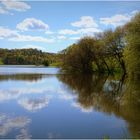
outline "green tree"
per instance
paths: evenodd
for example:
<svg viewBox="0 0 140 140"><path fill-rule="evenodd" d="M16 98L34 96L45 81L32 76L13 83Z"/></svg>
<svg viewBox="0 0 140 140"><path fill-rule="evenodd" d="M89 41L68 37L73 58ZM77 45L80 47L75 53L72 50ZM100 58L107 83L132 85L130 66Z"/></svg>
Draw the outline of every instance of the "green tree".
<svg viewBox="0 0 140 140"><path fill-rule="evenodd" d="M102 43L102 44L104 47L106 54L106 58L108 58L108 62L110 66L108 66L112 69L116 69L114 68L119 67L124 71L122 72L126 73L125 65L123 57L123 50L125 46L124 33L124 29L121 27L117 27L115 31L109 30L106 31L101 34L100 39ZM112 66L110 65L113 64Z"/></svg>
<svg viewBox="0 0 140 140"><path fill-rule="evenodd" d="M126 35L126 40L127 42L126 47L124 51L124 53L126 65L128 76L132 78L140 78L140 59L139 61L140 57L140 13L138 13L135 17L131 19L131 21L127 24L125 25Z"/></svg>
<svg viewBox="0 0 140 140"><path fill-rule="evenodd" d="M43 63L44 66L49 66L49 61L48 60L44 60Z"/></svg>
<svg viewBox="0 0 140 140"><path fill-rule="evenodd" d="M3 63L2 59L0 57L0 65L4 64Z"/></svg>
<svg viewBox="0 0 140 140"><path fill-rule="evenodd" d="M93 38L89 37L85 37L83 38L76 44L71 45L69 48L64 51L63 52L64 55L63 60L63 68L66 70L74 72L87 73L91 73L93 71L92 67L92 63L94 59L97 64L98 64L95 51L96 51L94 46L96 46L96 40Z"/></svg>

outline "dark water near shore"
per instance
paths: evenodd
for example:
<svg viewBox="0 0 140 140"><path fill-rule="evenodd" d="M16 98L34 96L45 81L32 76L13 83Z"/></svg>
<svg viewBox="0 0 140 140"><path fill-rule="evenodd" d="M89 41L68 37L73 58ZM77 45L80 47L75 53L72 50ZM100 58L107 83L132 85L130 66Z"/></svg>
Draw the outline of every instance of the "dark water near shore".
<svg viewBox="0 0 140 140"><path fill-rule="evenodd" d="M118 75L113 76L101 75L73 75L59 74L59 68L50 68L20 67L2 66L0 69L0 138L70 138L140 138L140 80L135 80L131 81Z"/></svg>

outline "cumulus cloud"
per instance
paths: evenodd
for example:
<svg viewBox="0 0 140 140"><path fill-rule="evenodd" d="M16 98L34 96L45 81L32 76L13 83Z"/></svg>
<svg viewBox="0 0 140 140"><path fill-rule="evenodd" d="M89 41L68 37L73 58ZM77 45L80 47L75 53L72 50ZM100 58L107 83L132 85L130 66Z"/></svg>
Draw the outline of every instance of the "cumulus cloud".
<svg viewBox="0 0 140 140"><path fill-rule="evenodd" d="M20 35L20 34L14 37L12 37L8 40L12 41L21 42L29 41L27 42L33 42L31 41L36 42L40 42L49 43L53 43L54 41L54 39L52 38L47 38L40 36L36 36L24 35Z"/></svg>
<svg viewBox="0 0 140 140"><path fill-rule="evenodd" d="M73 40L78 40L82 37L78 36L75 36L77 37L71 37L68 39Z"/></svg>
<svg viewBox="0 0 140 140"><path fill-rule="evenodd" d="M129 15L125 15L117 14L117 15L110 17L100 18L100 23L106 25L111 25L115 27L118 26L122 25L129 21L131 17Z"/></svg>
<svg viewBox="0 0 140 140"><path fill-rule="evenodd" d="M57 39L61 40L65 40L66 38L66 36L58 36Z"/></svg>
<svg viewBox="0 0 140 140"><path fill-rule="evenodd" d="M20 47L24 49L29 48L41 50L44 50L45 52L46 48L45 47L33 45L27 45L22 47Z"/></svg>
<svg viewBox="0 0 140 140"><path fill-rule="evenodd" d="M5 6L5 9L10 10L21 11L25 11L31 8L30 5L27 4L27 3L19 1L11 0L4 0L0 2Z"/></svg>
<svg viewBox="0 0 140 140"><path fill-rule="evenodd" d="M133 11L129 14L117 14L113 16L109 17L100 18L100 23L105 25L108 26L106 25L111 25L115 27L123 25L128 22L129 22L132 17L139 11L136 10L134 11Z"/></svg>
<svg viewBox="0 0 140 140"><path fill-rule="evenodd" d="M9 28L0 27L0 37L1 39L5 38L14 37L18 35L17 31L15 30L7 29Z"/></svg>
<svg viewBox="0 0 140 140"><path fill-rule="evenodd" d="M78 34L78 32L74 30L68 29L63 29L57 32L60 34L65 35L71 35Z"/></svg>
<svg viewBox="0 0 140 140"><path fill-rule="evenodd" d="M27 18L25 19L21 22L22 23L17 24L16 28L22 31L34 30L38 30L43 31L41 30L46 30L50 27L42 21L34 18Z"/></svg>
<svg viewBox="0 0 140 140"><path fill-rule="evenodd" d="M93 18L94 17L88 16L82 16L79 21L77 21L70 24L75 27L86 28L94 27L98 27L97 23L96 22Z"/></svg>
<svg viewBox="0 0 140 140"><path fill-rule="evenodd" d="M86 28L84 29L79 29L78 32L80 34L89 34L93 33L102 32L102 30L97 28Z"/></svg>
<svg viewBox="0 0 140 140"><path fill-rule="evenodd" d="M18 31L9 29L9 28L0 27L0 39L8 39L10 41L18 41L16 42L26 41L31 42L31 41L35 42L39 42L52 43L54 42L54 39L52 38L46 38L41 36L37 36L25 35L19 34Z"/></svg>
<svg viewBox="0 0 140 140"><path fill-rule="evenodd" d="M46 98L43 97L43 98L32 99L26 98L19 100L18 103L23 107L29 111L34 112L39 110L47 106L48 106L49 100L48 102L48 98L44 97Z"/></svg>
<svg viewBox="0 0 140 140"><path fill-rule="evenodd" d="M94 17L88 16L82 16L80 19L80 21L77 21L70 24L75 27L80 27L77 29L62 29L58 31L58 34L63 35L78 35L78 37L74 37L74 36L69 37L70 40L78 40L81 36L85 35L83 36L88 35L94 35L95 33L102 32L102 30L98 28L98 26L94 19L92 18Z"/></svg>
<svg viewBox="0 0 140 140"><path fill-rule="evenodd" d="M86 33L86 35L93 34L98 32L102 32L102 30L97 28L82 28L77 30L65 29L61 30L57 33L64 35L74 35L81 34L85 35Z"/></svg>

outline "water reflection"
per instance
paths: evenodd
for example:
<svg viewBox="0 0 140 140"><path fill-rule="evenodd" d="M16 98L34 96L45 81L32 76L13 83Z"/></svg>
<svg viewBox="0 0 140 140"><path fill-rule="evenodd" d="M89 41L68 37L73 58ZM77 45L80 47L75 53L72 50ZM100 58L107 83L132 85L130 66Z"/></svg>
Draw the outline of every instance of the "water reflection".
<svg viewBox="0 0 140 140"><path fill-rule="evenodd" d="M50 74L52 75L44 74L10 74L6 75L0 75L0 103L1 105L0 112L6 112L0 114L0 138L15 138L19 139L26 138L91 138L102 138L107 135L111 138L125 138L129 137L136 138L140 138L140 83L139 79L129 80L125 76L115 75L116 76L100 75L58 75ZM8 115L8 112L16 114L14 115ZM127 128L122 131L123 127ZM14 133L18 128L18 132ZM29 127L31 132L29 134ZM33 123L31 125L31 119Z"/></svg>
<svg viewBox="0 0 140 140"><path fill-rule="evenodd" d="M12 75L8 74L10 75L0 75L0 102L8 101L13 100L18 100L19 104L23 106L23 107L27 109L27 103L28 105L28 110L36 110L38 107L38 109L45 105L42 105L44 101L44 104L46 105L48 102L46 98L47 98L46 96L44 99L44 94L48 93L48 92L52 91L53 87L50 85L46 85L46 83L45 79L49 80L48 81L52 79L53 75L41 74L16 74ZM36 96L40 97L36 99L34 98L30 98L30 96ZM23 99L27 96L28 99ZM29 103L30 105L30 109L29 108ZM23 98L22 100L20 99Z"/></svg>
<svg viewBox="0 0 140 140"><path fill-rule="evenodd" d="M31 121L29 118L22 116L14 117L16 116L8 116L7 114L1 113L0 116L0 136L4 136L8 135L11 131L13 131L17 129L19 130L19 135L18 133L17 138L20 138L22 135L22 138L28 138L32 137L28 134L27 127ZM24 130L24 134L23 132Z"/></svg>
<svg viewBox="0 0 140 140"><path fill-rule="evenodd" d="M18 81L25 81L36 82L42 79L43 78L47 77L51 77L52 75L47 74L49 75L45 74L11 74L7 75L0 75L0 81L17 80L16 81L20 80Z"/></svg>
<svg viewBox="0 0 140 140"><path fill-rule="evenodd" d="M24 98L18 101L19 104L29 111L34 112L41 109L45 107L47 107L49 101L47 100L49 100L48 97L43 98L45 97L43 97L41 98L34 99L32 98L33 99L28 98Z"/></svg>
<svg viewBox="0 0 140 140"><path fill-rule="evenodd" d="M117 116L122 118L128 122L128 127L131 133L133 139L134 138L140 138L140 83L139 79L135 79L131 81L123 76L116 77L114 76L96 75L84 75L86 76L80 75L60 75L59 78L64 83L71 89L77 91L74 93L78 95L77 100L77 102L73 104L74 107L81 108L81 111L86 112L91 112L93 109L98 111L107 113L108 114L114 114ZM127 135L124 134L124 138L127 138Z"/></svg>

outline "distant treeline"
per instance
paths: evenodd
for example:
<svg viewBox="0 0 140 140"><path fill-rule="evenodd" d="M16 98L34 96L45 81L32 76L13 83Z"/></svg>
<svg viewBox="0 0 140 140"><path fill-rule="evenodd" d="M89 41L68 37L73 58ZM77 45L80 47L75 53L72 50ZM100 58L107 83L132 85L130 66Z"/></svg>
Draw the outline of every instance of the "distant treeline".
<svg viewBox="0 0 140 140"><path fill-rule="evenodd" d="M12 50L6 49L0 49L0 64L17 65L44 65L48 66L50 64L55 62L56 58L55 59L56 55L57 54L51 53L42 52L41 50L33 49L10 49Z"/></svg>

